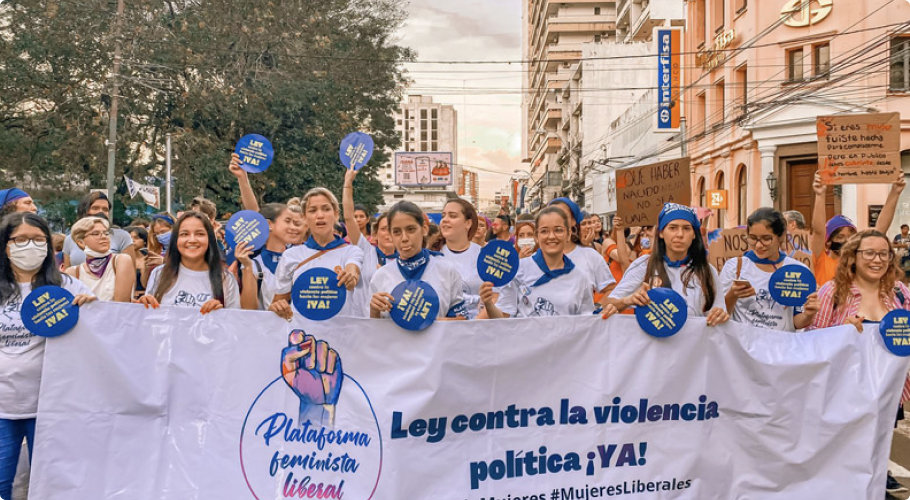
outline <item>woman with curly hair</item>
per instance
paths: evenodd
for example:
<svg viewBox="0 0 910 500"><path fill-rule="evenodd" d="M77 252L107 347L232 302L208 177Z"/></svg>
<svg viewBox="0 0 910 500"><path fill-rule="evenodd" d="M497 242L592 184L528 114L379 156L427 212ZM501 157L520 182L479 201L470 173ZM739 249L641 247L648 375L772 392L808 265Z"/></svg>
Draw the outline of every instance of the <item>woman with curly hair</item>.
<svg viewBox="0 0 910 500"><path fill-rule="evenodd" d="M879 323L889 311L900 308L910 309L910 290L899 280L902 273L897 262L896 255L886 235L876 230L865 230L851 237L842 247L834 279L826 283L818 292L820 307L811 324L811 328L822 328L852 324L862 333L864 323Z"/></svg>

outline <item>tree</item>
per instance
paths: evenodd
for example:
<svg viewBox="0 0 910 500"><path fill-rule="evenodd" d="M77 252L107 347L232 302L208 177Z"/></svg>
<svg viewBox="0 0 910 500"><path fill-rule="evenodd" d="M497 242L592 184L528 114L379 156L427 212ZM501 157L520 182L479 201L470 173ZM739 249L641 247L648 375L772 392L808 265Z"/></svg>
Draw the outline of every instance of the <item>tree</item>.
<svg viewBox="0 0 910 500"><path fill-rule="evenodd" d="M165 133L173 133L174 173L177 200L203 195L215 201L221 210L234 211L239 207L239 192L226 168L235 142L246 133L259 133L271 139L277 155L268 172L250 176L254 187L265 202L284 201L315 186L329 187L340 195L343 175L337 152L343 136L358 129L372 134L377 153L358 179L357 200L372 208L381 203L381 185L376 178L376 167L389 160L386 151L399 147L392 116L407 81L400 62L412 59L412 52L389 41L405 16L399 0L256 1L252 0L128 0L124 22L121 106L117 171L141 181L162 183ZM110 30L116 5L93 0L6 3L0 12L0 54L6 62L0 68L0 153L14 161L2 167L6 178L42 186L49 184L81 189L102 184L106 165L104 143L113 39Z"/></svg>

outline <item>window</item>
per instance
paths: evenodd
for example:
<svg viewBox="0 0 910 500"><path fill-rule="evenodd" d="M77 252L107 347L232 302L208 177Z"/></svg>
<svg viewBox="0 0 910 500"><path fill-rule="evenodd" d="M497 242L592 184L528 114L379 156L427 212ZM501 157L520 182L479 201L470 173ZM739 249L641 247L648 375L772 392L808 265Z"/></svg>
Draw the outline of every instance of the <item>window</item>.
<svg viewBox="0 0 910 500"><path fill-rule="evenodd" d="M597 43L601 43L602 39L602 35L601 35L597 34L599 35L594 35L594 42Z"/></svg>
<svg viewBox="0 0 910 500"><path fill-rule="evenodd" d="M720 190L724 190L725 178L724 171L718 172L716 184L716 189ZM718 229L724 229L724 217L722 214L718 213L717 219ZM717 211L720 212L720 210Z"/></svg>
<svg viewBox="0 0 910 500"><path fill-rule="evenodd" d="M742 12L746 10L747 4L747 0L735 0L735 11L737 14Z"/></svg>
<svg viewBox="0 0 910 500"><path fill-rule="evenodd" d="M793 49L787 52L787 67L788 81L791 82L798 81L803 79L803 48Z"/></svg>
<svg viewBox="0 0 910 500"><path fill-rule="evenodd" d="M706 97L704 91L697 96L697 109L700 114L699 118L701 122L701 132L707 132L707 118L708 114L707 110Z"/></svg>
<svg viewBox="0 0 910 500"><path fill-rule="evenodd" d="M725 5L726 0L714 0L713 16L713 20L714 30L716 34L722 31L724 27Z"/></svg>
<svg viewBox="0 0 910 500"><path fill-rule="evenodd" d="M741 105L741 111L744 115L747 111L748 97L748 75L747 66L744 65L736 69L736 74L739 85L739 94L737 97L737 102L740 107Z"/></svg>
<svg viewBox="0 0 910 500"><path fill-rule="evenodd" d="M705 182L705 178L701 177L697 183L698 189L699 202L699 206L704 207L707 205L706 200L707 202L706 193Z"/></svg>
<svg viewBox="0 0 910 500"><path fill-rule="evenodd" d="M746 167L744 164L740 164L739 168L738 183L738 225L746 225L748 216L747 207L747 194L748 188Z"/></svg>
<svg viewBox="0 0 910 500"><path fill-rule="evenodd" d="M891 44L890 81L889 86L891 90L902 91L910 91L910 38L906 37L892 39Z"/></svg>
<svg viewBox="0 0 910 500"><path fill-rule="evenodd" d="M721 125L725 120L725 84L724 80L721 80L715 84L715 115L713 121L715 125Z"/></svg>
<svg viewBox="0 0 910 500"><path fill-rule="evenodd" d="M695 31L696 45L700 47L704 46L706 38L705 34L706 30L706 5L707 0L695 0Z"/></svg>
<svg viewBox="0 0 910 500"><path fill-rule="evenodd" d="M815 46L813 50L814 54L814 76L818 78L828 78L830 70L830 43L823 43Z"/></svg>
<svg viewBox="0 0 910 500"><path fill-rule="evenodd" d="M601 7L594 7L594 15L601 15Z"/></svg>

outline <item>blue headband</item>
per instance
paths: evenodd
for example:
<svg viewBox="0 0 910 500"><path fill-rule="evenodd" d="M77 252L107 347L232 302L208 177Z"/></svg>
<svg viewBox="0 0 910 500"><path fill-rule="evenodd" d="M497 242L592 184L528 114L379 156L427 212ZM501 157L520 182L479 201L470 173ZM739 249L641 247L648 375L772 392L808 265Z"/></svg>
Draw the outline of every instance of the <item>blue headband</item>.
<svg viewBox="0 0 910 500"><path fill-rule="evenodd" d="M582 213L580 207L573 201L568 198L563 197L552 200L547 206L551 206L557 203L562 203L569 207L576 224L583 221Z"/></svg>
<svg viewBox="0 0 910 500"><path fill-rule="evenodd" d="M673 203L666 203L659 214L658 225L659 230L662 231L671 221L678 220L684 220L689 222L697 232L701 227L695 210L689 207Z"/></svg>
<svg viewBox="0 0 910 500"><path fill-rule="evenodd" d="M30 197L27 193L17 188L11 188L4 190L0 190L0 207L20 199Z"/></svg>
<svg viewBox="0 0 910 500"><path fill-rule="evenodd" d="M162 220L168 223L173 226L175 223L174 219L171 216L167 215L159 214L157 215L153 215L152 218L152 222L156 221L157 220Z"/></svg>

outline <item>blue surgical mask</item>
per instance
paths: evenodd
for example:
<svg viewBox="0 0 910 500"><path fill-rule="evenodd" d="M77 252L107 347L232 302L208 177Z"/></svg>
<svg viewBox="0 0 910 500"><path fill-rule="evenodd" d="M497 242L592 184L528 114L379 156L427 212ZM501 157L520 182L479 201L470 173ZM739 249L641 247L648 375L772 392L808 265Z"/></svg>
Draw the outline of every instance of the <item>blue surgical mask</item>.
<svg viewBox="0 0 910 500"><path fill-rule="evenodd" d="M650 238L644 237L640 239L641 247L644 249L650 249L651 245L651 241Z"/></svg>
<svg viewBox="0 0 910 500"><path fill-rule="evenodd" d="M166 248L168 247L171 240L171 232L168 232L157 235L158 242L162 245L162 247Z"/></svg>

